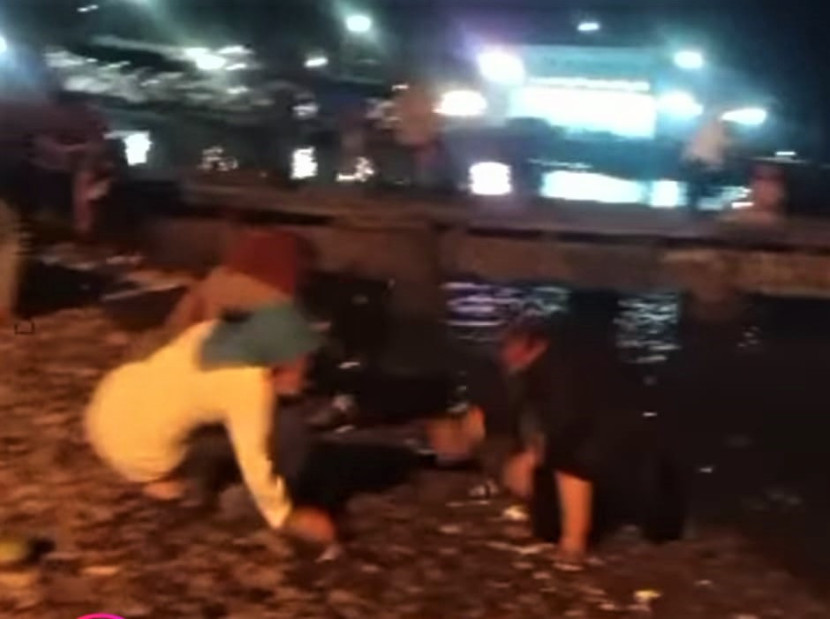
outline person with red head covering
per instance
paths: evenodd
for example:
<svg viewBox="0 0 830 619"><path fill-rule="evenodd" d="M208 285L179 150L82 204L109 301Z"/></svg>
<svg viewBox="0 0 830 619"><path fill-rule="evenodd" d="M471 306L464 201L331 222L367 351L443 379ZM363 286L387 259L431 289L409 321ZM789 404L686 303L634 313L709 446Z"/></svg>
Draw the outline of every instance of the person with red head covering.
<svg viewBox="0 0 830 619"><path fill-rule="evenodd" d="M241 233L228 249L222 262L210 271L206 277L193 285L175 307L162 328L148 335L129 353L129 357L141 357L159 348L192 326L204 321L218 319L229 312L250 311L263 306L289 302L295 297L304 282L310 266L306 246L298 236L283 231L250 229Z"/></svg>

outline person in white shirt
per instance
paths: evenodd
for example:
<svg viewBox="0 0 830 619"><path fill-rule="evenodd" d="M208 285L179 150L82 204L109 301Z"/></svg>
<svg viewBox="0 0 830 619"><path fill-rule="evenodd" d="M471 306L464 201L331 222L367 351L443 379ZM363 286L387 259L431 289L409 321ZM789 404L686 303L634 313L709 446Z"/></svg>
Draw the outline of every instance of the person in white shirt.
<svg viewBox="0 0 830 619"><path fill-rule="evenodd" d="M302 466L302 448L281 421L280 398L297 395L303 387L309 358L321 342L316 332L293 305L287 302L220 320L206 321L193 326L144 361L123 365L104 377L84 415L87 438L99 458L126 479L143 485L145 494L164 501L183 497L189 482L208 483L198 478L213 466L202 457L190 457L199 450L199 441L193 439L202 429L213 426L224 427L241 474L262 515L271 527L285 530L307 540L327 544L335 539L334 525L328 515L317 510L293 507L289 489L290 479ZM281 451L295 454L286 461Z"/></svg>

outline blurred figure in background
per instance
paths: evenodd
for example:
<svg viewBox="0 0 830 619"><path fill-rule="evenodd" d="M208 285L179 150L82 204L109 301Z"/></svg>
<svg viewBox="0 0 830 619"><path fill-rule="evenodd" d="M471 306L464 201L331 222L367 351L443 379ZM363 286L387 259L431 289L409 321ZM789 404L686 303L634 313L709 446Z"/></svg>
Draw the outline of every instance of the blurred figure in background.
<svg viewBox="0 0 830 619"><path fill-rule="evenodd" d="M4 329L13 323L17 301L20 276L23 236L18 214L0 197L0 329Z"/></svg>
<svg viewBox="0 0 830 619"><path fill-rule="evenodd" d="M784 174L781 168L773 165L762 164L755 167L750 187L753 215L761 221L768 221L773 222L779 220L784 214L784 210L787 197Z"/></svg>
<svg viewBox="0 0 830 619"><path fill-rule="evenodd" d="M397 120L396 133L396 142L401 152L404 163L406 181L411 185L421 186L428 181L429 174L437 155L440 130L440 122L435 110L435 98L426 85L414 82L399 90L394 99Z"/></svg>
<svg viewBox="0 0 830 619"><path fill-rule="evenodd" d="M731 145L731 141L726 124L722 117L721 110L717 108L706 116L698 131L694 134L683 154L683 162L686 172L687 192L688 190L687 203L689 210L693 213L698 213L703 199L710 196L714 187L718 182L723 174L726 161L727 152Z"/></svg>

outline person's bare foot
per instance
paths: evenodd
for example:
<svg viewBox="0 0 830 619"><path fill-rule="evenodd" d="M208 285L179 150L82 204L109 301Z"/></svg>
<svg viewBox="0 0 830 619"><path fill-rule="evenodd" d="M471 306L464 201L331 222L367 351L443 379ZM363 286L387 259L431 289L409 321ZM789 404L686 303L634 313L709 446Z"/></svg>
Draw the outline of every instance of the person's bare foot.
<svg viewBox="0 0 830 619"><path fill-rule="evenodd" d="M554 561L555 568L564 572L582 572L585 568L587 557L587 549L585 544L580 540L575 540L561 539L557 546Z"/></svg>
<svg viewBox="0 0 830 619"><path fill-rule="evenodd" d="M298 508L291 513L283 528L284 532L290 536L305 542L322 546L329 546L337 542L337 533L334 523L329 515L322 511L310 508Z"/></svg>
<svg viewBox="0 0 830 619"><path fill-rule="evenodd" d="M168 502L180 499L185 496L185 485L182 481L176 480L169 480L167 481L160 481L147 484L143 487L143 491L144 495L158 501Z"/></svg>

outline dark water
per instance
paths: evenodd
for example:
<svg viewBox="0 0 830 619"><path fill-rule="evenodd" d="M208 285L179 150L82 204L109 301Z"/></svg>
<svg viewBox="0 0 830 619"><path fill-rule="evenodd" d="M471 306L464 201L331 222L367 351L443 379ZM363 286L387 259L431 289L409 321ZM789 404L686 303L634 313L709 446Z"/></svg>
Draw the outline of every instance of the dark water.
<svg viewBox="0 0 830 619"><path fill-rule="evenodd" d="M731 324L710 326L691 323L684 316L683 298L677 294L623 296L617 318L617 340L622 357L639 368L646 392L642 418L668 422L676 434L679 453L688 472L696 518L738 527L765 553L785 567L815 584L830 582L830 435L830 304L824 302L754 299L742 317ZM567 310L568 291L558 287L533 285L499 286L458 282L447 285L453 330L459 337L473 345L491 342L510 317L523 313L553 314Z"/></svg>

